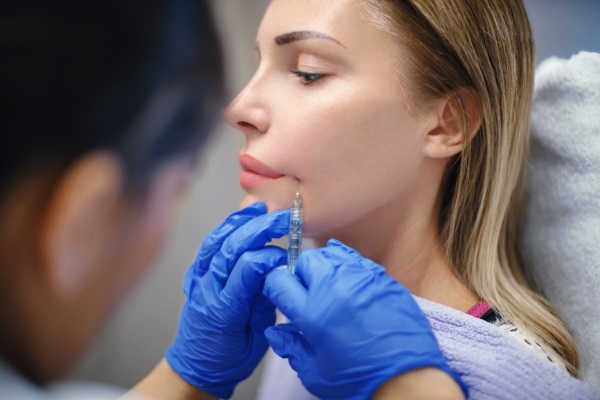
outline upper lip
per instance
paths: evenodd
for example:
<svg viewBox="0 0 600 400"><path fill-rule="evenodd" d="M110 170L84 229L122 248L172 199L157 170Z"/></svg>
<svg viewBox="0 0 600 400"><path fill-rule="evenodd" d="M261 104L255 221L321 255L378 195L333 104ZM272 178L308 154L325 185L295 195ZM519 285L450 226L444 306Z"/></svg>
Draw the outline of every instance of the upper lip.
<svg viewBox="0 0 600 400"><path fill-rule="evenodd" d="M279 178L283 176L283 175L269 167L260 161L256 159L247 153L239 154L239 160L243 170L252 172L266 177L273 178Z"/></svg>

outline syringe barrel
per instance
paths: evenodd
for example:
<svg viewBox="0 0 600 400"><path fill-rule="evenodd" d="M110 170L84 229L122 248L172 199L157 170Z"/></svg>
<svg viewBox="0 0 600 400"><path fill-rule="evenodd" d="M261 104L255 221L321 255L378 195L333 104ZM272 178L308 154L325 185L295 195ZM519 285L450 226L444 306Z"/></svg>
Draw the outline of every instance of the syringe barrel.
<svg viewBox="0 0 600 400"><path fill-rule="evenodd" d="M295 271L295 264L301 249L302 241L303 215L302 204L299 193L297 193L294 202L294 206L291 211L288 239L288 267L293 274Z"/></svg>

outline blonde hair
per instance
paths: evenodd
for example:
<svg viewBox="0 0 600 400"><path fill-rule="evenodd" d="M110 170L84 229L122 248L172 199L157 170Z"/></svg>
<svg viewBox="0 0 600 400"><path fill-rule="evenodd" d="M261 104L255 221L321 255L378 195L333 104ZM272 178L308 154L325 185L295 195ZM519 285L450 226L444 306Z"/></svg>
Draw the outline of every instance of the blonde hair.
<svg viewBox="0 0 600 400"><path fill-rule="evenodd" d="M527 278L518 246L521 195L529 144L529 118L533 85L534 45L527 14L521 0L363 0L368 19L378 28L394 35L410 53L405 61L410 76L401 80L416 105L454 93L463 112L463 132L469 132L466 103L460 96L466 90L475 92L483 123L472 139L466 138L464 149L448 168L441 194L440 233L446 255L465 284L479 296L491 303L500 315L551 346L562 359L571 375L578 376L579 362L576 345L557 313L547 301L533 290Z"/></svg>

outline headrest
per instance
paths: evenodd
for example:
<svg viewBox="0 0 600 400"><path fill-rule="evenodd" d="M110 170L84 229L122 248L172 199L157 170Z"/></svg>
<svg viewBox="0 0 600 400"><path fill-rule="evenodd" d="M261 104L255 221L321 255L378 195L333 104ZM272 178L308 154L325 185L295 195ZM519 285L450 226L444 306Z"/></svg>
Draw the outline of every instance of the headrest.
<svg viewBox="0 0 600 400"><path fill-rule="evenodd" d="M532 115L532 136L530 165L526 196L522 250L532 276L550 302L557 308L578 344L582 363L582 379L600 390L600 54L583 52L567 60L551 58L543 62L536 71Z"/></svg>

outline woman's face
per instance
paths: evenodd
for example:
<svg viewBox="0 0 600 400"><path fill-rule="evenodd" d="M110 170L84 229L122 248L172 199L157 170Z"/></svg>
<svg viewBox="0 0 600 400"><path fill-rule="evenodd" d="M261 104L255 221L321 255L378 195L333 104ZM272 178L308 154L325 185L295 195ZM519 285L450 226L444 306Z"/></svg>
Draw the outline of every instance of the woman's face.
<svg viewBox="0 0 600 400"><path fill-rule="evenodd" d="M232 102L226 112L227 120L244 133L248 141L239 154L243 170L240 183L247 193L243 205L258 201L264 201L271 211L291 207L296 190L300 192L303 198L305 232L312 237L324 237L349 227L390 207L402 207L419 185L424 159L422 149L425 135L431 129L432 119L408 110L406 98L398 83L399 74L405 74L398 60L402 51L391 35L376 29L366 18L359 0L274 0L266 12L257 36L257 50L260 61L257 71L246 87Z"/></svg>

